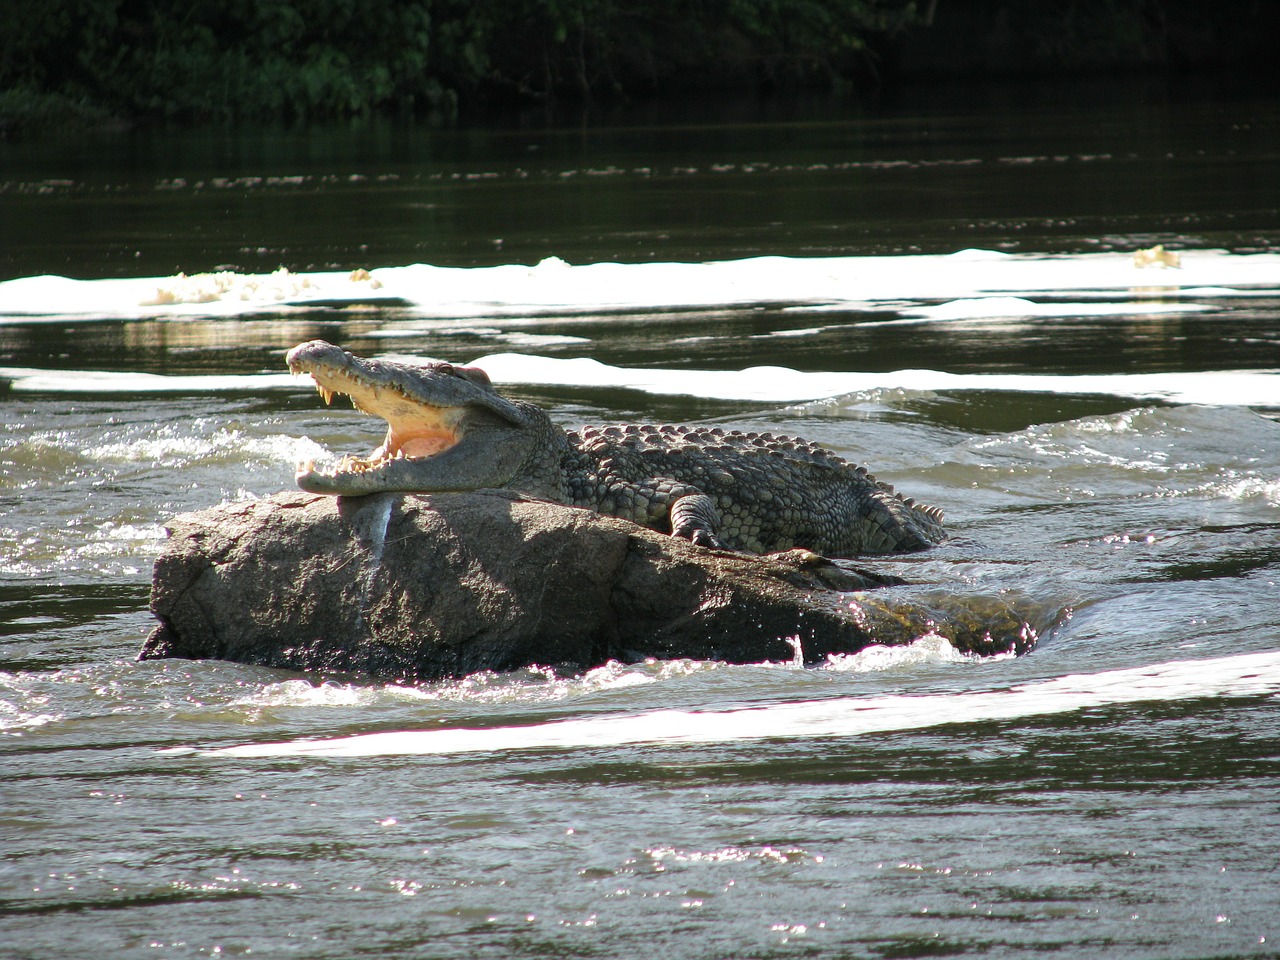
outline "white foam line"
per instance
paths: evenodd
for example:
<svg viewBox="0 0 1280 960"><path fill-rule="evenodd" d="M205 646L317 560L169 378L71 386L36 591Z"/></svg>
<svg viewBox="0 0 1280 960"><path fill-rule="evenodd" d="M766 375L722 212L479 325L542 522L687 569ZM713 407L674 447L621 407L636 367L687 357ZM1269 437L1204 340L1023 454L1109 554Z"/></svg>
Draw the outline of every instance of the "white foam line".
<svg viewBox="0 0 1280 960"><path fill-rule="evenodd" d="M957 374L928 370L902 370L883 373L839 372L803 372L784 367L762 366L733 371L616 367L588 358L565 359L505 353L486 356L474 361L497 384L622 387L660 395L683 395L726 400L751 400L782 403L816 400L868 391L902 389L926 392L979 390L1080 395L1097 394L1188 403L1272 407L1280 405L1280 370L1220 371L1100 375Z"/></svg>
<svg viewBox="0 0 1280 960"><path fill-rule="evenodd" d="M253 392L265 389L292 388L314 389L314 383L309 376L295 377L291 374L209 375L180 375L176 376L131 372L0 367L0 382L8 381L8 389L17 392L44 393L190 393L194 394L233 391Z"/></svg>
<svg viewBox="0 0 1280 960"><path fill-rule="evenodd" d="M815 258L769 257L699 263L602 263L571 265L552 256L535 265L452 268L421 264L344 273L207 274L161 278L78 280L46 275L0 282L0 317L29 322L43 318L220 317L361 303L395 304L421 316L466 317L545 310L644 309L715 307L764 303L809 304L856 301L951 300L1018 295L1031 291L1105 291L1125 299L1148 299L1153 291L1175 291L1181 288L1275 288L1280 271L1280 255L1185 250L1178 268L1138 267L1127 253L1046 256L965 250L947 255Z"/></svg>
<svg viewBox="0 0 1280 960"><path fill-rule="evenodd" d="M1022 297L989 297L954 300L931 306L910 307L900 310L904 318L896 321L872 321L858 326L922 323L941 321L988 320L1030 317L1051 318L1159 315L1163 314L1204 312L1211 309L1208 305L1193 303L1159 303L1139 299L1104 303L1036 303Z"/></svg>
<svg viewBox="0 0 1280 960"><path fill-rule="evenodd" d="M738 371L617 367L588 358L557 358L502 352L474 360L499 385L520 385L627 388L652 394L775 403L793 403L882 390L907 390L920 392L993 391L1066 395L1098 395L1212 405L1280 407L1280 370L1209 371L1145 374L1081 375L996 374L955 374L930 370L903 370L881 373L802 371L776 366L757 366ZM0 382L13 392L118 394L205 393L313 388L312 379L284 374L166 376L142 373L0 367ZM385 359L413 361L421 358L386 354Z"/></svg>
<svg viewBox="0 0 1280 960"><path fill-rule="evenodd" d="M449 754L539 749L566 749L641 744L724 743L765 739L849 737L877 733L1066 713L1101 706L1210 697L1266 695L1280 693L1280 650L1213 659L1182 661L1090 674L1071 675L1019 685L1005 690L960 694L837 698L721 711L658 710L637 715L557 721L525 726L378 733L323 740L251 744L199 751L209 757L258 758L289 757L366 757Z"/></svg>

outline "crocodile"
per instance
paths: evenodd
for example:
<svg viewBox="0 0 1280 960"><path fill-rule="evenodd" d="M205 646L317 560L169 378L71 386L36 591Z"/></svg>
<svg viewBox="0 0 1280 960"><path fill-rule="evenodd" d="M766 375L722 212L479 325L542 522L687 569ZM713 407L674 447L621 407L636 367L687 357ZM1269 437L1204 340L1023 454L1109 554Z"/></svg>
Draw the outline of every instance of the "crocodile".
<svg viewBox="0 0 1280 960"><path fill-rule="evenodd" d="M942 511L902 496L861 467L812 442L794 437L690 425L627 424L563 430L537 405L499 395L482 369L435 360L405 363L359 357L325 341L313 340L291 348L285 361L294 375L309 374L326 404L345 394L356 408L387 421L386 440L366 456L347 455L323 469L310 460L297 466L296 481L302 491L354 497L382 492L431 493L497 489L619 517L708 547L760 554L799 548L836 558L922 550L945 540Z"/></svg>

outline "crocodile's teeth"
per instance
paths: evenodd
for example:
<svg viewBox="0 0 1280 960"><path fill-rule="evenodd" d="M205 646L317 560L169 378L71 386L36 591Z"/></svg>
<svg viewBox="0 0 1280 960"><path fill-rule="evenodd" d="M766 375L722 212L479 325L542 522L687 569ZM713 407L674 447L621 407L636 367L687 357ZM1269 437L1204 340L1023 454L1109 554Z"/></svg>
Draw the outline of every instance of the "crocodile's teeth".
<svg viewBox="0 0 1280 960"><path fill-rule="evenodd" d="M317 390L327 405L332 403L335 393L331 390L322 385L317 383Z"/></svg>
<svg viewBox="0 0 1280 960"><path fill-rule="evenodd" d="M313 459L306 459L308 460L298 462L295 467L295 473L299 475L307 473L311 473L315 471L315 463Z"/></svg>

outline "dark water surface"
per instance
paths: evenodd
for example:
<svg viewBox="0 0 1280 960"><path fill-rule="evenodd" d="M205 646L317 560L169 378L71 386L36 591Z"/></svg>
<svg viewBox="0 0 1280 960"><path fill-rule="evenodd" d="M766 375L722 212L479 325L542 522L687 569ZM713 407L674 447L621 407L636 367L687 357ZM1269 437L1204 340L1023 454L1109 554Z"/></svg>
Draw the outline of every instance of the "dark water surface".
<svg viewBox="0 0 1280 960"><path fill-rule="evenodd" d="M1098 390L881 387L808 402L719 399L693 374L677 393L535 381L508 391L543 403L558 421L711 419L816 438L946 512L956 538L938 550L885 565L941 589L1016 598L1054 623L1028 657L975 661L928 640L808 667L679 661L610 666L573 678L537 670L408 688L208 662L133 662L146 630L150 568L171 515L290 487L296 459L375 445L379 426L299 390L123 385L0 392L0 957L922 957L926 956L1259 957L1280 955L1280 666L1280 400L1241 402L1250 372L1280 368L1280 276L1262 290L1199 290L1195 310L885 323L883 313L759 304L745 308L426 320L399 309L283 311L223 319L86 321L0 317L0 366L48 371L234 375L282 372L286 347L317 335L365 353L419 353L461 361L503 351L681 372L779 365L802 371L1114 376ZM1129 253L1158 243L1183 251L1280 252L1280 105L1271 100L1143 99L1118 94L944 109L923 99L878 114L808 108L784 117L438 131L383 124L298 132L142 131L85 145L5 145L0 152L0 280L50 273L86 278L370 268L425 262L447 265L676 261L991 250L1029 254ZM774 712L777 738L669 743L620 741L605 724L565 747L520 746L525 731L558 719L612 720L664 709L711 712L750 705ZM212 755L176 749L461 727L510 731L511 747L443 755L341 757ZM1130 674L1104 697L1068 689L1069 709L1051 713L1043 683L1180 662L1205 661L1205 680L1129 698ZM787 708L812 701L904 712L882 732L808 732ZM1146 373L1221 376L1212 404L1149 399L1124 384ZM984 717L967 705L984 692L1016 707ZM1220 679L1246 654L1249 674Z"/></svg>
<svg viewBox="0 0 1280 960"><path fill-rule="evenodd" d="M297 131L264 130L142 131L83 145L15 144L0 151L0 278L52 273L84 277L163 275L180 271L354 268L420 262L459 266L538 261L552 253L571 262L729 259L748 256L947 252L971 246L1038 252L1125 248L1136 240L1249 250L1273 244L1280 199L1274 173L1280 146L1274 99L1178 98L1117 81L1116 85L1014 95L978 88L969 95L923 90L892 110L871 113L836 104L797 104L704 114L690 107L678 123L624 114L605 124L531 125L444 131L384 122Z"/></svg>

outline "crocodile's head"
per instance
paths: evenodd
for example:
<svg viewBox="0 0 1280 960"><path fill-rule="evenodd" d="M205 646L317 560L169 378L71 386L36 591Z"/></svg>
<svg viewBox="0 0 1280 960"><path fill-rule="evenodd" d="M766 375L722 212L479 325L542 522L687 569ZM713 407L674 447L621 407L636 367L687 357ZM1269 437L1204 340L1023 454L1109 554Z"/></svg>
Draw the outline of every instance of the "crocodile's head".
<svg viewBox="0 0 1280 960"><path fill-rule="evenodd" d="M536 496L555 497L557 490L543 489L542 475L547 473L546 460L558 458L558 451L548 451L549 439L560 433L538 408L497 395L483 370L431 360L411 364L360 358L327 342L316 340L298 345L287 353L287 366L296 375L309 373L327 404L336 395L348 396L356 408L384 419L388 426L385 442L366 456L344 456L334 467L322 469L310 461L298 465L296 479L302 490L324 494L358 496L381 492L442 492L506 487Z"/></svg>

